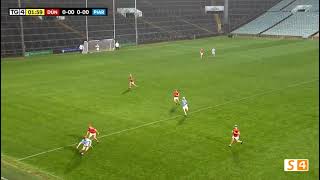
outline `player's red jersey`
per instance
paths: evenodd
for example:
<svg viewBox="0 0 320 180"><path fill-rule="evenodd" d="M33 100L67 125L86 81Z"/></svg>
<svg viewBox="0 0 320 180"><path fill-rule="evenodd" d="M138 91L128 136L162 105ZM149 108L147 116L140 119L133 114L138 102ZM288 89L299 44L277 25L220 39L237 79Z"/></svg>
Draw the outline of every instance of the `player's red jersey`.
<svg viewBox="0 0 320 180"><path fill-rule="evenodd" d="M175 97L179 97L179 92L178 91L174 91L173 96Z"/></svg>
<svg viewBox="0 0 320 180"><path fill-rule="evenodd" d="M88 132L92 133L96 133L97 131L95 128L91 127L89 127L88 130Z"/></svg>
<svg viewBox="0 0 320 180"><path fill-rule="evenodd" d="M235 128L233 130L233 135L234 137L238 137L240 133L239 129Z"/></svg>

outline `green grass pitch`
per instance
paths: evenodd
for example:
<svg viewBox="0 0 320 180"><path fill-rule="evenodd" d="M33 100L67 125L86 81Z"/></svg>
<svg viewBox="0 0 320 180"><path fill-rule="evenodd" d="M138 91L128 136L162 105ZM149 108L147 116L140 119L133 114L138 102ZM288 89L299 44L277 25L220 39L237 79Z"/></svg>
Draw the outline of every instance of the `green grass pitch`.
<svg viewBox="0 0 320 180"><path fill-rule="evenodd" d="M97 53L87 55L73 54L43 56L1 60L1 147L2 159L7 157L18 163L33 167L63 179L83 180L96 179L110 179L148 180L152 179L175 180L191 179L200 180L230 180L241 179L290 180L303 179L310 180L319 178L319 112L319 75L319 52L319 41L241 38L214 37L210 38L127 47L115 52ZM73 144L78 143L86 132L89 121L100 131L100 144L93 143L94 148L81 158ZM283 167L284 159L295 159L304 158L309 159L310 172L284 172ZM181 96L185 96L189 103L189 115L185 119L181 106L176 107L173 102L172 93L175 88L180 90ZM230 148L231 130L236 123L239 127L244 144L236 144ZM129 72L133 74L139 87L127 92ZM200 61L199 48L205 48L206 54L204 59ZM211 57L210 53L213 46L216 50L216 57Z"/></svg>

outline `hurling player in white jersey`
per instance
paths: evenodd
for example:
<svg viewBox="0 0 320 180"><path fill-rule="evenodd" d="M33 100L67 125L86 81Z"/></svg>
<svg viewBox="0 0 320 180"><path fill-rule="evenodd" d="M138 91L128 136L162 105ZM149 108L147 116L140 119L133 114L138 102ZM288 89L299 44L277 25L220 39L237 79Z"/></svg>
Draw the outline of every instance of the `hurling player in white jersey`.
<svg viewBox="0 0 320 180"><path fill-rule="evenodd" d="M212 55L215 56L215 48L212 48Z"/></svg>
<svg viewBox="0 0 320 180"><path fill-rule="evenodd" d="M185 116L187 116L188 109L188 105L187 101L185 97L183 97L182 100L182 106Z"/></svg>
<svg viewBox="0 0 320 180"><path fill-rule="evenodd" d="M81 144L83 145L82 149L80 151L81 155L85 155L83 154L88 151L88 150L91 146L92 144L92 140L88 138L85 136L84 137L81 141L77 146L76 148L78 149Z"/></svg>
<svg viewBox="0 0 320 180"><path fill-rule="evenodd" d="M96 51L100 51L100 47L99 44L95 44L97 45L94 47L96 47Z"/></svg>

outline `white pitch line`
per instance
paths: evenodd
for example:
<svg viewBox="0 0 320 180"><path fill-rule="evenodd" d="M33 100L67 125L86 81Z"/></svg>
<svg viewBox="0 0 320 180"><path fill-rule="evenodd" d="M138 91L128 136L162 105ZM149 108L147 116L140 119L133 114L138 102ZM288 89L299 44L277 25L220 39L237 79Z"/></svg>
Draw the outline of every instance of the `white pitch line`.
<svg viewBox="0 0 320 180"><path fill-rule="evenodd" d="M221 106L228 104L230 104L242 101L259 96L283 90L290 88L299 86L310 83L318 81L320 79L313 79L315 80L301 82L301 83L292 84L287 86L283 88L276 89L263 92L252 95L246 97L231 101L229 101L213 106L204 107L189 113L190 114L191 114L203 111L209 109ZM170 118L160 120L147 123L137 126L119 131L104 135L100 136L100 138L106 137L118 134L136 129L154 124L161 122L170 120L179 117L184 116L182 115L178 115ZM73 146L77 144L77 143L69 145L62 147L60 147L46 151L41 152L36 154L30 155L23 158L18 159L18 161L21 161L27 159L44 154L62 149L65 147Z"/></svg>
<svg viewBox="0 0 320 180"><path fill-rule="evenodd" d="M1 180L8 180L8 179L1 176Z"/></svg>
<svg viewBox="0 0 320 180"><path fill-rule="evenodd" d="M147 126L158 123L160 122L169 120L174 119L181 116L182 115L176 115L178 116L173 116L173 117L161 120L155 121L148 123L143 124L138 126L126 129L112 133L100 136L100 138L101 138L117 134L121 134L120 133L136 129Z"/></svg>
<svg viewBox="0 0 320 180"><path fill-rule="evenodd" d="M62 179L61 178L48 172L40 170L41 169L37 169L35 170L43 173L47 175L49 175L58 179ZM22 169L17 166L4 160L1 160L1 162L2 162L17 169Z"/></svg>
<svg viewBox="0 0 320 180"><path fill-rule="evenodd" d="M19 161L30 158L36 156L47 153L58 150L63 148L65 147L61 147L53 149L47 151L43 151L43 152L28 156L24 158L18 159L18 161Z"/></svg>

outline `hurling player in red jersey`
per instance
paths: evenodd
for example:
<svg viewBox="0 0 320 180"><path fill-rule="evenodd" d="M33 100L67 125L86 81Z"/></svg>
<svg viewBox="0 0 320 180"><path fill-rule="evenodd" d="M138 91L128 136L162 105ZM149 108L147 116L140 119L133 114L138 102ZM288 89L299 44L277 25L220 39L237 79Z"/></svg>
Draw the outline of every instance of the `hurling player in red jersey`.
<svg viewBox="0 0 320 180"><path fill-rule="evenodd" d="M132 74L129 74L129 79L128 77L129 81L129 89L131 89L132 85L136 87L139 87L135 84Z"/></svg>
<svg viewBox="0 0 320 180"><path fill-rule="evenodd" d="M238 142L242 143L241 144L244 142L239 140L240 135L240 131L237 126L238 125L235 125L233 130L232 133L232 139L230 144L229 145L230 148L232 144Z"/></svg>
<svg viewBox="0 0 320 180"><path fill-rule="evenodd" d="M100 133L96 130L98 129L95 129L90 123L89 125L86 136L87 137L90 139L92 135L94 139L98 142L99 142L96 136L98 136L96 135Z"/></svg>
<svg viewBox="0 0 320 180"><path fill-rule="evenodd" d="M179 103L179 95L180 95L177 89L173 92L173 99L177 106Z"/></svg>
<svg viewBox="0 0 320 180"><path fill-rule="evenodd" d="M203 57L204 53L204 49L202 47L200 50L200 54L201 60Z"/></svg>

